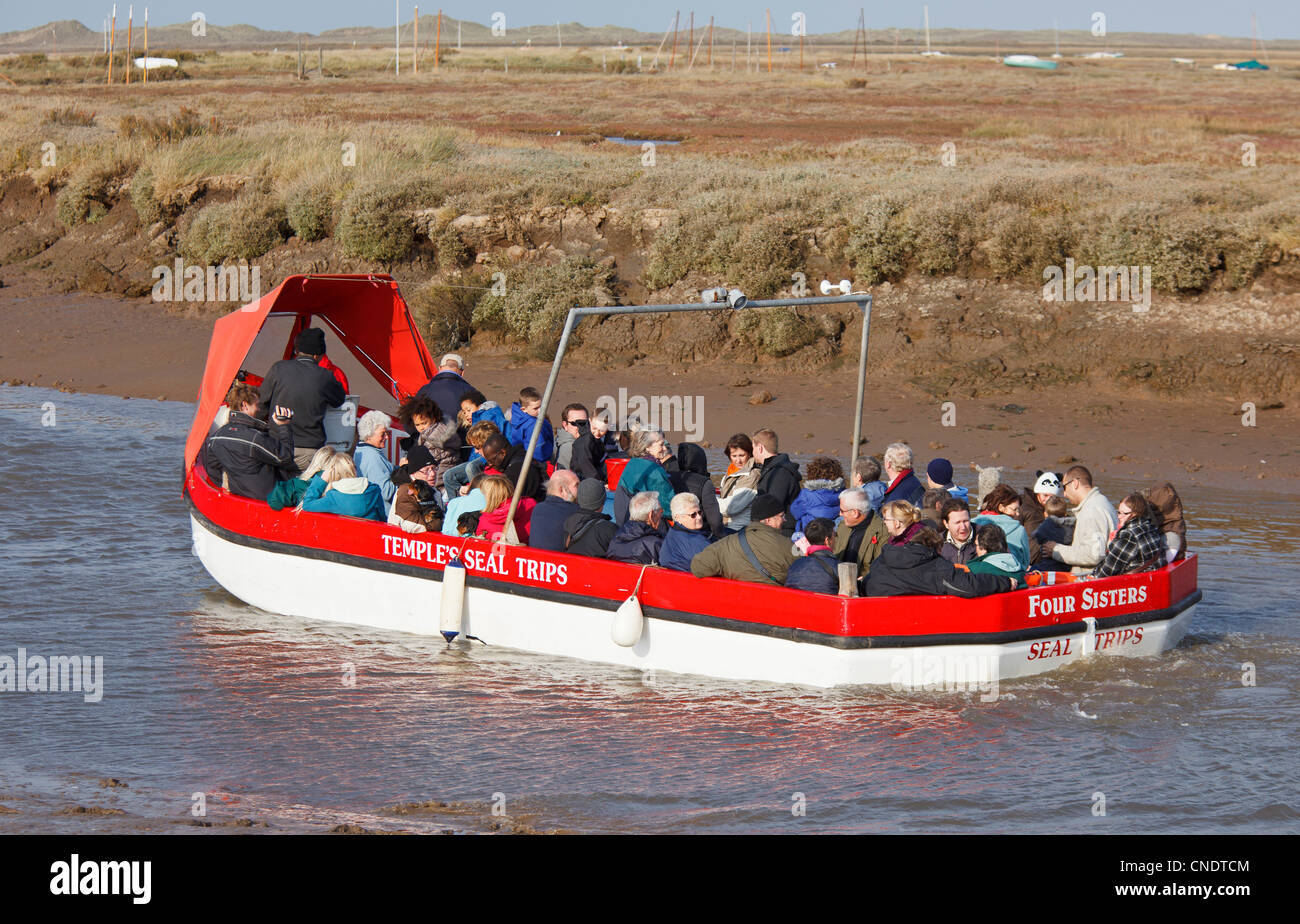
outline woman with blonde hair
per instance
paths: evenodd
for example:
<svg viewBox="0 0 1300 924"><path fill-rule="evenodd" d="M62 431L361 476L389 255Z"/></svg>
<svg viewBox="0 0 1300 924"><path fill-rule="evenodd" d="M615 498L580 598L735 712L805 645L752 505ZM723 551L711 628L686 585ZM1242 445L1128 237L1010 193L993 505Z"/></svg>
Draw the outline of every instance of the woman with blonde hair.
<svg viewBox="0 0 1300 924"><path fill-rule="evenodd" d="M506 519L515 487L507 477L500 475L490 475L482 478L478 486L484 497L484 507L479 520L478 535L497 542L504 534ZM516 534L521 542L527 543L532 512L537 503L532 497L520 497L513 521Z"/></svg>
<svg viewBox="0 0 1300 924"><path fill-rule="evenodd" d="M921 511L908 501L891 501L883 504L881 511L886 528L890 535L888 545L903 545L915 538L925 528L921 522Z"/></svg>
<svg viewBox="0 0 1300 924"><path fill-rule="evenodd" d="M278 482L266 499L272 510L281 510L285 508L299 506L314 476L323 470L326 464L339 451L332 446L326 444L316 451L306 471L294 478Z"/></svg>
<svg viewBox="0 0 1300 924"><path fill-rule="evenodd" d="M319 473L314 475L303 497L298 509L304 512L327 513L385 521L385 509L380 488L363 477L359 477L351 457L339 451L327 460Z"/></svg>

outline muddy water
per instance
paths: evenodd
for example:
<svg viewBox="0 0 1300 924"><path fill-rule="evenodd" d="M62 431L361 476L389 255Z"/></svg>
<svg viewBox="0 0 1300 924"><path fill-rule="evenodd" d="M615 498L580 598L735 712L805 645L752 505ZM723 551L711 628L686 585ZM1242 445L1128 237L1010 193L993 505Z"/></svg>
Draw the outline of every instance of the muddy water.
<svg viewBox="0 0 1300 924"><path fill-rule="evenodd" d="M0 654L102 656L103 699L86 703L84 692L0 693L0 831L323 831L344 823L370 829L479 831L497 824L586 832L1147 832L1300 831L1300 773L1294 759L1300 701L1300 511L1290 496L1195 489L1185 492L1206 597L1180 647L1154 660L1097 659L1038 678L1004 683L993 703L974 693L906 693L870 688L819 691L658 675L650 685L632 671L488 648L448 652L441 642L292 620L252 610L218 588L190 553L189 524L177 484L190 405L0 386ZM432 800L449 803L430 812L395 815L386 807ZM55 426L41 426L46 401L54 403ZM1246 663L1254 665L1255 685L1242 685ZM1102 485L1115 498L1127 485Z"/></svg>

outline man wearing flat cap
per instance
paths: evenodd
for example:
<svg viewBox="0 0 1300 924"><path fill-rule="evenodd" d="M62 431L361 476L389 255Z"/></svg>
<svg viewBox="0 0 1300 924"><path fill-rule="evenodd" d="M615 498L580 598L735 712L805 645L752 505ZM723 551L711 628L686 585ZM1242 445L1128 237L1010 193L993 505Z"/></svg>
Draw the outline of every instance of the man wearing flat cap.
<svg viewBox="0 0 1300 924"><path fill-rule="evenodd" d="M695 555L691 562L691 572L698 577L722 576L732 579L766 584L783 585L794 556L791 540L780 531L786 510L777 496L762 492L755 497L750 508L751 523L742 530L710 545Z"/></svg>
<svg viewBox="0 0 1300 924"><path fill-rule="evenodd" d="M295 358L278 361L270 369L260 388L260 410L278 413L284 408L291 412L290 423L293 438L295 460L300 470L306 470L314 454L325 442L323 421L326 408L338 408L346 398L343 387L332 373L317 364L326 352L325 333L319 328L307 328L299 334L294 342Z"/></svg>

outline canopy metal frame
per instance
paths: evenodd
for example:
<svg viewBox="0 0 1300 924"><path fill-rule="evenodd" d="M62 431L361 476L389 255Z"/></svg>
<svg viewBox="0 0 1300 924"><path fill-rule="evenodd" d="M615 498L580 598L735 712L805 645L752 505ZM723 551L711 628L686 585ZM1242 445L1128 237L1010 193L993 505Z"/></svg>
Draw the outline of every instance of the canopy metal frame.
<svg viewBox="0 0 1300 924"><path fill-rule="evenodd" d="M869 293L855 292L847 295L746 301L742 307L733 307L726 302L598 307L574 307L569 310L542 398L538 416L539 422L545 418L572 333L584 317L710 311L745 312L782 307L794 308L844 304L856 304L863 313L862 329L857 376L856 403L850 452L851 466L856 463L860 443L865 389L865 380L872 306L872 297ZM533 462L535 449L542 430L540 425L533 428L505 522L504 535L513 536L513 521L527 476Z"/></svg>

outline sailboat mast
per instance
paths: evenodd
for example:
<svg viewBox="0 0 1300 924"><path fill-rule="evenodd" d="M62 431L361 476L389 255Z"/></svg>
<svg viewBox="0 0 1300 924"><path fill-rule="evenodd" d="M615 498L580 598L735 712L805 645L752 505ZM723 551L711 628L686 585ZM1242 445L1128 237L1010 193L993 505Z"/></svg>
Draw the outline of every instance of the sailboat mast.
<svg viewBox="0 0 1300 924"><path fill-rule="evenodd" d="M926 51L927 55L931 51L930 32L928 9L928 5L923 5L924 17L924 26L926 45Z"/></svg>

